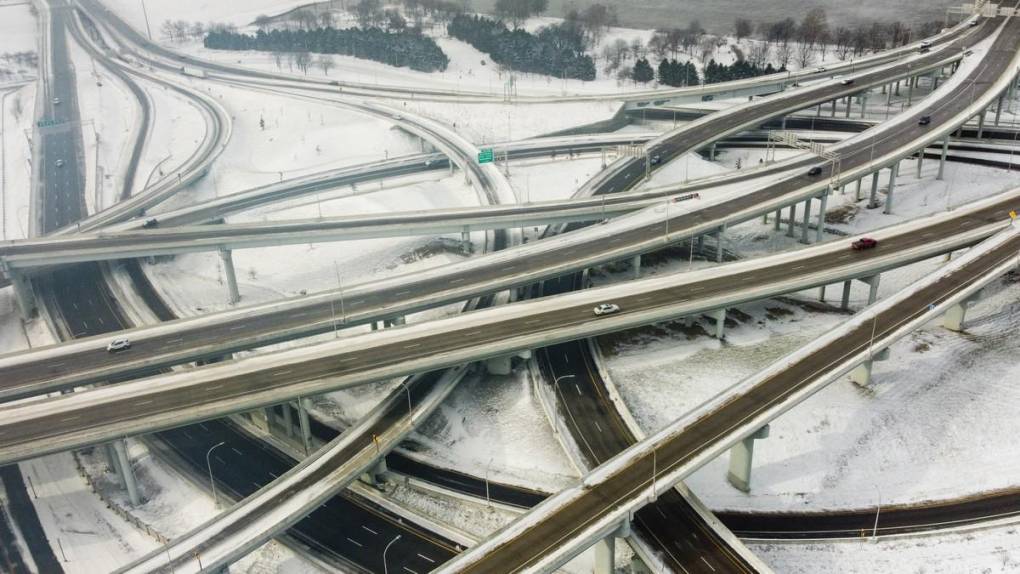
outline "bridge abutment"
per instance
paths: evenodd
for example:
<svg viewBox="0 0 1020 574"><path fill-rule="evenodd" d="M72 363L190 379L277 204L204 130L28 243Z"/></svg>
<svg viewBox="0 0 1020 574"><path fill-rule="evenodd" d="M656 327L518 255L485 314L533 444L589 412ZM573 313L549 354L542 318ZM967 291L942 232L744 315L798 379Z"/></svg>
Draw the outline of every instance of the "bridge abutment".
<svg viewBox="0 0 1020 574"><path fill-rule="evenodd" d="M769 425L765 425L753 434L745 438L733 446L730 451L729 469L727 473L727 479L734 487L743 492L750 492L750 484L753 461L754 441L764 439L769 436L770 429Z"/></svg>
<svg viewBox="0 0 1020 574"><path fill-rule="evenodd" d="M238 287L236 273L231 250L224 248L220 248L219 253L223 262L227 283L231 306L237 304L241 298Z"/></svg>

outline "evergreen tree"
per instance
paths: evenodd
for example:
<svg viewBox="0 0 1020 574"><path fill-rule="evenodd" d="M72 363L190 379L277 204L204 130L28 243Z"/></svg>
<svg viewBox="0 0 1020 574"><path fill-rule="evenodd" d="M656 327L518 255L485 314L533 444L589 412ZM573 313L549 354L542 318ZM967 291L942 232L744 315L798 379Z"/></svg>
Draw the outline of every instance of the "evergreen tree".
<svg viewBox="0 0 1020 574"><path fill-rule="evenodd" d="M646 58L641 58L636 61L633 67L633 71L632 76L635 82L642 83L646 83L651 81L655 78L655 74L649 62Z"/></svg>

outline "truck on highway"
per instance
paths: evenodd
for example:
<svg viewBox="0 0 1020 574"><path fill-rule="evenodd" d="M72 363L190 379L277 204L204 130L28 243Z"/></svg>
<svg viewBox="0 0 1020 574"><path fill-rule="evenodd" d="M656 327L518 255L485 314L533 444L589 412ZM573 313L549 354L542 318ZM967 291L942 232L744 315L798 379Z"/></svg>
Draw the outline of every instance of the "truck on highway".
<svg viewBox="0 0 1020 574"><path fill-rule="evenodd" d="M200 78L206 78L207 76L205 70L186 66L181 66L180 71L183 75L195 77Z"/></svg>

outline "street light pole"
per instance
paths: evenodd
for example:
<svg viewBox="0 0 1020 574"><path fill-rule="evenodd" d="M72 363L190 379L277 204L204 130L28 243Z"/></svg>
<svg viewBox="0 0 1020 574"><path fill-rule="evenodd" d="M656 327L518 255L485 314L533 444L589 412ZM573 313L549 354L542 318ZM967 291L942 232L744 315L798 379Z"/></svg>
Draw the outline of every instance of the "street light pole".
<svg viewBox="0 0 1020 574"><path fill-rule="evenodd" d="M386 560L386 555L390 547L402 537L398 534L387 544L383 551L382 558L383 564L384 574L388 574L388 568Z"/></svg>
<svg viewBox="0 0 1020 574"><path fill-rule="evenodd" d="M344 298L343 285L341 277L336 260L334 260L334 267L338 283L339 293L340 298L341 316L341 323L346 324L346 316Z"/></svg>
<svg viewBox="0 0 1020 574"><path fill-rule="evenodd" d="M877 529L881 507L881 491L877 485L873 485L878 495L878 502L873 529L872 538L873 541L877 539Z"/></svg>
<svg viewBox="0 0 1020 574"><path fill-rule="evenodd" d="M214 499L214 503L218 509L218 501L215 484L211 467L210 457L213 450L225 444L225 441L221 441L208 449L206 456L207 466L212 494Z"/></svg>
<svg viewBox="0 0 1020 574"><path fill-rule="evenodd" d="M484 474L486 501L487 505L491 508L490 486L488 478L490 469L493 459L491 456L486 466L485 475Z"/></svg>

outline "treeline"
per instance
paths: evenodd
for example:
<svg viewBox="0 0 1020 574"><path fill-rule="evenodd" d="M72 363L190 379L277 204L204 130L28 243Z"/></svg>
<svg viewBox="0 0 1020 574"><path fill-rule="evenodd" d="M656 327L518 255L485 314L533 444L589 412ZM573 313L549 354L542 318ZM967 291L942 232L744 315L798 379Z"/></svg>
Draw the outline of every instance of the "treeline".
<svg viewBox="0 0 1020 574"><path fill-rule="evenodd" d="M585 38L577 29L570 26L550 26L543 28L535 35L521 29L510 30L503 22L479 16L462 15L455 16L448 26L448 35L466 42L482 52L489 54L493 61L513 70L588 81L596 79L596 72L593 59L585 53Z"/></svg>
<svg viewBox="0 0 1020 574"><path fill-rule="evenodd" d="M745 60L740 60L731 65L717 64L713 58L705 67L704 72L704 80L705 84L711 84L723 82L757 77L759 76L778 73L787 71L785 67L777 69L770 63L763 67Z"/></svg>
<svg viewBox="0 0 1020 574"><path fill-rule="evenodd" d="M449 58L432 39L413 29L396 32L388 32L374 27L366 29L356 28L340 29L324 28L293 30L258 30L254 36L227 31L210 32L204 39L204 46L211 49L232 50L256 50L277 53L311 53L348 55L424 72L444 71L449 63Z"/></svg>
<svg viewBox="0 0 1020 574"><path fill-rule="evenodd" d="M699 85L701 82L698 70L695 65L690 62L681 62L674 60L664 59L660 61L657 72L658 80L660 84L676 87L682 87L692 85Z"/></svg>

